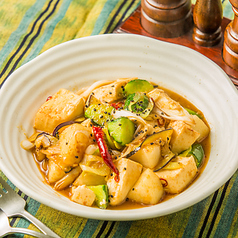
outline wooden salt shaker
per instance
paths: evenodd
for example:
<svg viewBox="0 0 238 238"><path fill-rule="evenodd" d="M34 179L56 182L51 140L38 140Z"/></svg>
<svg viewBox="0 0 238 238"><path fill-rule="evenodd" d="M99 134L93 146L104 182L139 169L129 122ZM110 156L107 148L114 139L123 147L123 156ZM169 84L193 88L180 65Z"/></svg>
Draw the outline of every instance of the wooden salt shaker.
<svg viewBox="0 0 238 238"><path fill-rule="evenodd" d="M223 59L226 63L228 65L232 68L236 70L238 70L238 4L237 0L230 0L230 2L232 5L234 13L235 13L233 21L226 27L224 34L223 53Z"/></svg>
<svg viewBox="0 0 238 238"><path fill-rule="evenodd" d="M203 46L210 47L215 45L219 43L222 38L221 25L223 16L223 12L221 0L197 0L195 6L194 5L193 18L194 22L193 35L193 39L196 44Z"/></svg>
<svg viewBox="0 0 238 238"><path fill-rule="evenodd" d="M192 19L191 0L141 0L141 24L144 29L149 33L155 36L159 37L168 38L172 38L180 36L184 34L192 28Z"/></svg>

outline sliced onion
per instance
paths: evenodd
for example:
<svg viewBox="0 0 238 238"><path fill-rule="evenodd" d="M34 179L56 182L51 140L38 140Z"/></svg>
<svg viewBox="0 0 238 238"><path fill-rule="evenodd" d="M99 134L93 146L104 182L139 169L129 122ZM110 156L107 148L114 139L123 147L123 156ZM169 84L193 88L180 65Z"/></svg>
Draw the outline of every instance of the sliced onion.
<svg viewBox="0 0 238 238"><path fill-rule="evenodd" d="M153 112L157 113L160 116L167 119L172 120L181 120L193 125L194 124L194 120L193 119L190 115L179 103L175 101L171 98L162 90L158 89L155 89L149 93L149 96L154 100L155 106Z"/></svg>
<svg viewBox="0 0 238 238"><path fill-rule="evenodd" d="M52 134L55 138L56 137L58 132L62 127L70 125L76 123L81 123L81 121L66 121L68 122L64 122L60 124L57 126L56 127L53 132Z"/></svg>
<svg viewBox="0 0 238 238"><path fill-rule="evenodd" d="M98 81L94 83L80 95L81 97L86 99L91 93L93 90L101 86L106 85L112 83L112 81L108 80L101 80L103 81Z"/></svg>
<svg viewBox="0 0 238 238"><path fill-rule="evenodd" d="M154 112L160 116L167 119L172 120L178 120L187 122L188 124L192 124L193 126L194 122L193 120L190 116L188 112L187 114L187 111L183 108L184 115L176 115L175 111L171 110L167 110L158 108L157 104L155 104L156 106L153 111Z"/></svg>

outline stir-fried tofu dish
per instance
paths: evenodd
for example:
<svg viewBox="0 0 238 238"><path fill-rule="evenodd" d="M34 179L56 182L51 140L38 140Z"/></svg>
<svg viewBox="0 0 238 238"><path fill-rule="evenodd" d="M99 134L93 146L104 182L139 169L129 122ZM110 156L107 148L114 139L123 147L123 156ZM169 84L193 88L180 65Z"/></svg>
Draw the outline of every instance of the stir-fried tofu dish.
<svg viewBox="0 0 238 238"><path fill-rule="evenodd" d="M209 154L209 136L209 128L202 113L184 98L185 103L172 97L168 91L144 79L132 78L125 78L112 81L105 80L96 82L90 86L82 89L77 92L73 92L66 89L61 89L53 95L48 97L39 109L34 118L34 125L35 133L20 143L23 148L33 153L35 159L45 179L54 189L69 197L71 201L87 206L92 206L107 209L119 208L123 204L130 203L139 204L143 206L158 204L170 196L181 193L193 182L204 166Z"/></svg>

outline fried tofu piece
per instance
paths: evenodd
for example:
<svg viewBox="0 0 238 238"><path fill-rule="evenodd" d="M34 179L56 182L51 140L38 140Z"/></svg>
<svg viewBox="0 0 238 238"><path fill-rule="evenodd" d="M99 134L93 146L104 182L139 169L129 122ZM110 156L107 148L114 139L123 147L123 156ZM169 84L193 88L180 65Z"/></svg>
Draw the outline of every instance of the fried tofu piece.
<svg viewBox="0 0 238 238"><path fill-rule="evenodd" d="M36 114L34 122L34 127L35 129L47 132L52 133L56 126L64 122L72 120L77 117L83 114L84 106L84 99L82 98L78 95L68 90L64 89L60 89L57 93L52 96L52 98L43 103L43 104L40 108Z"/></svg>
<svg viewBox="0 0 238 238"><path fill-rule="evenodd" d="M195 124L191 127L201 135L197 138L198 143L199 142L200 142L206 138L209 134L210 130L208 126L197 116L195 115L190 115L193 117Z"/></svg>
<svg viewBox="0 0 238 238"><path fill-rule="evenodd" d="M85 127L80 124L75 123L69 126L60 134L59 139L61 154L62 157L61 166L65 167L76 166L82 159L84 155L84 153L86 149L90 143L90 137L91 131L90 129Z"/></svg>
<svg viewBox="0 0 238 238"><path fill-rule="evenodd" d="M84 185L76 187L72 187L72 193L71 200L82 205L88 206L92 206L96 198L96 196L94 192L90 189L88 188Z"/></svg>
<svg viewBox="0 0 238 238"><path fill-rule="evenodd" d="M199 138L200 134L196 131L189 125L182 121L172 121L168 126L173 128L173 132L171 140L171 148L172 152L179 154L181 152L187 149Z"/></svg>
<svg viewBox="0 0 238 238"><path fill-rule="evenodd" d="M66 175L65 174L65 173L63 169L52 160L50 158L49 162L48 167L49 165L48 174L48 179L49 183L53 183L58 181L59 180Z"/></svg>
<svg viewBox="0 0 238 238"><path fill-rule="evenodd" d="M187 188L189 184L193 181L196 176L198 170L194 159L193 156L187 157L182 157L178 156L175 161L181 164L183 166L182 167L178 169L170 170L163 169L155 173L158 177L163 179L167 181L167 186L163 189L167 192L171 194L176 194L181 192L186 188Z"/></svg>
<svg viewBox="0 0 238 238"><path fill-rule="evenodd" d="M144 167L149 168L154 168L158 163L161 157L161 150L160 145L155 145L157 144L150 145L150 144L143 147L137 152L132 156L129 158L143 165Z"/></svg>
<svg viewBox="0 0 238 238"><path fill-rule="evenodd" d="M112 176L108 179L107 183L109 191L110 205L114 206L119 205L124 202L128 194L128 193L134 184L135 184L139 177L141 173L142 169L142 165L129 159L125 159L123 158L115 162L115 165L119 171L119 175L120 177L119 182L115 182L114 176Z"/></svg>
<svg viewBox="0 0 238 238"><path fill-rule="evenodd" d="M101 87L93 91L94 95L95 98L102 102L110 103L118 100L123 98L123 87L132 79L128 78L126 79L119 79L112 83Z"/></svg>
<svg viewBox="0 0 238 238"><path fill-rule="evenodd" d="M164 194L164 190L161 182L158 176L150 169L145 169L142 173L135 185L133 187L128 194L128 198L136 202L151 205L157 204L162 198Z"/></svg>

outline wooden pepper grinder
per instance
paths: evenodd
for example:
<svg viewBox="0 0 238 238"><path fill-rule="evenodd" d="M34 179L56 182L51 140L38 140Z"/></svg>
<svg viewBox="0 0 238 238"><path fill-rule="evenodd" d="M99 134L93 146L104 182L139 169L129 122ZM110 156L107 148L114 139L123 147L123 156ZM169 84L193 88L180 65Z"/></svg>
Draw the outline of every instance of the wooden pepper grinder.
<svg viewBox="0 0 238 238"><path fill-rule="evenodd" d="M223 59L226 63L228 65L232 68L236 70L238 70L238 4L237 0L230 0L230 2L232 5L233 10L235 14L234 13L234 18L232 22L226 27L224 34L223 53Z"/></svg>
<svg viewBox="0 0 238 238"><path fill-rule="evenodd" d="M168 38L172 38L180 36L184 34L192 28L192 19L191 0L141 0L141 24L144 29L149 33L155 36L159 37Z"/></svg>
<svg viewBox="0 0 238 238"><path fill-rule="evenodd" d="M223 12L221 0L197 0L195 6L194 5L193 18L194 22L193 35L193 39L196 44L203 46L210 47L215 45L219 43L222 38L221 25L222 20L223 16Z"/></svg>

